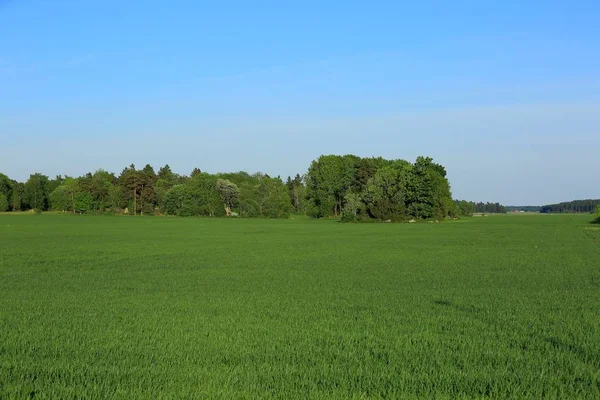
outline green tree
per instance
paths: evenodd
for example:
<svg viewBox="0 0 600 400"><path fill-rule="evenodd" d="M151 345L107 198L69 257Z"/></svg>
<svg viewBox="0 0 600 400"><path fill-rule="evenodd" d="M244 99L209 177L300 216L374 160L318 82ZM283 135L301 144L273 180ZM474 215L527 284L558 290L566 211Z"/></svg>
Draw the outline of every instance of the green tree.
<svg viewBox="0 0 600 400"><path fill-rule="evenodd" d="M9 177L1 173L0 174L0 193L4 194L4 195L6 199L10 199L12 194L14 184Z"/></svg>
<svg viewBox="0 0 600 400"><path fill-rule="evenodd" d="M61 185L52 192L49 197L50 201L51 209L55 211L67 211L74 212L74 195L71 199L71 194L65 185Z"/></svg>
<svg viewBox="0 0 600 400"><path fill-rule="evenodd" d="M9 202L6 196L3 192L0 192L0 212L3 212L8 211L9 207Z"/></svg>
<svg viewBox="0 0 600 400"><path fill-rule="evenodd" d="M597 205L596 208L596 213L595 211L596 217L596 221L600 223L600 205Z"/></svg>
<svg viewBox="0 0 600 400"><path fill-rule="evenodd" d="M48 185L49 181L48 177L39 173L31 174L24 186L24 198L25 202L29 207L30 209L47 210L49 201L48 200L49 195L48 190Z"/></svg>
<svg viewBox="0 0 600 400"><path fill-rule="evenodd" d="M117 181L122 190L124 203L128 205L130 215L131 214L136 215L138 211L138 204L139 192L141 189L141 182L142 180L139 173L136 169L134 164L132 164L127 168L123 169Z"/></svg>
<svg viewBox="0 0 600 400"><path fill-rule="evenodd" d="M76 205L76 200L75 198L78 193L80 189L78 179L69 177L66 177L63 182L62 186L64 190L68 194L70 201L70 207L63 208L65 210L69 210L75 213L77 208Z"/></svg>
<svg viewBox="0 0 600 400"><path fill-rule="evenodd" d="M84 191L90 194L92 198L92 202L91 209L98 211L105 211L106 207L110 207L111 202L109 193L110 189L116 182L116 177L111 173L101 169L99 169L92 174L88 174L83 178L79 179L82 191Z"/></svg>
<svg viewBox="0 0 600 400"><path fill-rule="evenodd" d="M164 197L167 191L172 188L174 184L166 180L167 179L158 178L155 184L154 188L156 199L156 203L160 210L164 211Z"/></svg>
<svg viewBox="0 0 600 400"><path fill-rule="evenodd" d="M155 187L158 177L151 165L147 164L140 172L140 180L141 188L139 193L140 195L140 213L153 214L157 204L157 197Z"/></svg>
<svg viewBox="0 0 600 400"><path fill-rule="evenodd" d="M406 209L405 200L406 184L403 178L404 165L387 166L378 170L373 178L369 179L365 196L365 200L368 212L371 216L380 220L400 220L406 217Z"/></svg>
<svg viewBox="0 0 600 400"><path fill-rule="evenodd" d="M456 201L456 205L460 216L472 216L476 211L476 207L474 202L470 202L463 200L459 200L461 201Z"/></svg>
<svg viewBox="0 0 600 400"><path fill-rule="evenodd" d="M342 214L342 222L354 222L358 220L358 215L364 207L364 203L359 195L355 193L350 192L345 195L345 203L344 208Z"/></svg>
<svg viewBox="0 0 600 400"><path fill-rule="evenodd" d="M354 179L354 175L356 156L349 155L345 156L329 155L322 156L317 160L312 162L307 175L307 181L308 197L311 203L311 214L316 217L338 216L343 206L343 200L346 193L349 189Z"/></svg>
<svg viewBox="0 0 600 400"><path fill-rule="evenodd" d="M203 173L202 172L199 168L195 167L192 171L190 175L190 177L194 177L199 175Z"/></svg>
<svg viewBox="0 0 600 400"><path fill-rule="evenodd" d="M452 202L449 183L446 178L446 172L443 166L434 163L432 159L428 157L418 157L406 179L407 184L406 197L406 201L409 214L416 218L442 218L448 215Z"/></svg>
<svg viewBox="0 0 600 400"><path fill-rule="evenodd" d="M216 188L217 177L206 173L200 173L186 181L185 185L189 188L193 197L194 213L193 215L216 216L225 216L225 210L221 198Z"/></svg>
<svg viewBox="0 0 600 400"><path fill-rule="evenodd" d="M73 213L78 212L88 212L92 207L93 199L92 195L89 191L89 179L91 175L90 173L88 176L80 178L65 177L62 181L61 185L54 189L51 193L49 197L51 208L58 211L69 211ZM78 198L82 199L81 194L86 194L85 199L92 199L86 207L78 206Z"/></svg>
<svg viewBox="0 0 600 400"><path fill-rule="evenodd" d="M164 165L166 166L160 168L157 175L157 179L162 179L168 182L169 182L173 183L175 179L175 175L168 164Z"/></svg>
<svg viewBox="0 0 600 400"><path fill-rule="evenodd" d="M260 216L263 216L271 218L286 218L290 216L291 206L289 199L288 189L284 183L280 178L272 178L265 176L261 180L257 189L259 210Z"/></svg>
<svg viewBox="0 0 600 400"><path fill-rule="evenodd" d="M205 173L201 173L191 178L182 184L175 185L165 193L163 203L164 210L167 214L183 216L201 215L206 216L225 216L225 211L222 201L216 187L217 177Z"/></svg>
<svg viewBox="0 0 600 400"><path fill-rule="evenodd" d="M120 210L125 206L124 199L123 188L118 185L111 185L108 190L109 205L113 212Z"/></svg>
<svg viewBox="0 0 600 400"><path fill-rule="evenodd" d="M58 187L62 184L65 178L64 179L61 175L57 175L55 178L48 181L47 190L49 194L51 193Z"/></svg>
<svg viewBox="0 0 600 400"><path fill-rule="evenodd" d="M23 206L22 202L24 190L24 184L19 182L15 182L13 186L11 196L9 200L12 211L18 211L22 210L22 206Z"/></svg>
<svg viewBox="0 0 600 400"><path fill-rule="evenodd" d="M163 209L164 212L171 215L184 216L189 216L194 215L195 209L193 205L193 196L189 187L184 184L180 184L174 186L167 191L164 196Z"/></svg>
<svg viewBox="0 0 600 400"><path fill-rule="evenodd" d="M78 192L75 197L75 210L79 213L86 213L92 209L93 204L94 200L92 196L89 192Z"/></svg>
<svg viewBox="0 0 600 400"><path fill-rule="evenodd" d="M224 206L226 216L231 216L231 209L237 204L239 197L239 190L237 185L228 180L224 179L217 179L216 183L216 187Z"/></svg>
<svg viewBox="0 0 600 400"><path fill-rule="evenodd" d="M297 173L293 180L289 176L286 182L289 191L290 201L295 213L299 214L305 209L306 189L302 177Z"/></svg>

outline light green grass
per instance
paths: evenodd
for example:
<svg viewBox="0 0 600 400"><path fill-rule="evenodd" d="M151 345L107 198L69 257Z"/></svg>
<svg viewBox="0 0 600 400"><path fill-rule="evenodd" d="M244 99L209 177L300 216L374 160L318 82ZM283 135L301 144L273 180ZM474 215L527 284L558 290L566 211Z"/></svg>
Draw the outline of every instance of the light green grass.
<svg viewBox="0 0 600 400"><path fill-rule="evenodd" d="M124 218L62 215L0 215L0 398L101 398L146 399L205 398L428 398L435 397L600 398L600 231L589 229L589 215L491 216L438 224L340 224L332 221L216 219L137 217Z"/></svg>

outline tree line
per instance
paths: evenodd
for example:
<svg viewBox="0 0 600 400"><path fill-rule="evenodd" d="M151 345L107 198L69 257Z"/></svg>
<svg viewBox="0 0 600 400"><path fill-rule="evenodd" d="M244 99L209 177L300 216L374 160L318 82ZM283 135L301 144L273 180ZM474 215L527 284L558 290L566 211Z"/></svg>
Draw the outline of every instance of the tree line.
<svg viewBox="0 0 600 400"><path fill-rule="evenodd" d="M507 213L507 207L497 203L486 202L486 203L481 202L477 202L462 200L456 200L455 204L461 216L470 216L476 213Z"/></svg>
<svg viewBox="0 0 600 400"><path fill-rule="evenodd" d="M520 211L527 212L539 212L541 208L541 206L506 206L506 210L510 212L516 212Z"/></svg>
<svg viewBox="0 0 600 400"><path fill-rule="evenodd" d="M587 199L585 200L576 200L568 202L564 202L555 204L545 205L540 208L540 213L593 213L596 211L596 207L600 204L600 199Z"/></svg>
<svg viewBox="0 0 600 400"><path fill-rule="evenodd" d="M504 212L498 203L455 202L452 198L445 168L428 157L419 157L412 163L401 159L390 160L379 157L362 158L354 155L323 155L311 163L306 174L284 179L261 173L251 174L244 172L208 174L196 168L188 175L175 174L167 164L156 172L150 164L139 169L133 164L123 169L118 175L101 169L79 177L57 176L52 179L40 173L32 174L26 182L17 182L0 173L0 211L49 210L76 213L122 213L131 215L228 216L285 218L292 214L306 215L316 218L340 218L344 221L372 220L397 221L412 219L438 219L470 215L476 212Z"/></svg>
<svg viewBox="0 0 600 400"><path fill-rule="evenodd" d="M65 176L58 176L53 179L39 173L32 174L27 181L22 183L9 179L6 175L0 174L0 211L17 211L33 209L44 211L50 210L77 213L123 213L133 215L143 215L164 214L184 216L202 215L211 216L241 215L251 217L287 217L292 210L287 187L279 177L275 178L259 173L252 175L242 172L227 174L208 174L195 167L189 176L175 174L167 164L156 172L150 164L139 170L133 164L122 170L119 176L101 169L77 178Z"/></svg>

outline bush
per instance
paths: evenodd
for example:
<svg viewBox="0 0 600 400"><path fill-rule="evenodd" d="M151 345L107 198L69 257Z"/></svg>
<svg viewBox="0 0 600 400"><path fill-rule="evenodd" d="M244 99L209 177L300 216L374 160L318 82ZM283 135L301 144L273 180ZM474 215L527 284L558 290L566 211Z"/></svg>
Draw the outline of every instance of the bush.
<svg viewBox="0 0 600 400"><path fill-rule="evenodd" d="M347 209L344 209L341 215L341 222L345 223L349 223L358 222L358 218L356 214L353 210L349 209L345 208Z"/></svg>

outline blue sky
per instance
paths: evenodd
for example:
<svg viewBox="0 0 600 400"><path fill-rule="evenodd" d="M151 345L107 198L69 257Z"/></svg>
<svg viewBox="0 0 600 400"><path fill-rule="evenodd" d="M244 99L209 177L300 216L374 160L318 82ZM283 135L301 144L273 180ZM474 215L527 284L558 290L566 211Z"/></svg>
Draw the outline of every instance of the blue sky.
<svg viewBox="0 0 600 400"><path fill-rule="evenodd" d="M279 2L239 2L71 0L0 0L0 172L23 181L33 172L78 175L101 168L116 172L133 162L141 167L148 162L157 168L168 162L176 172L188 173L196 166L208 172L247 170L285 176L305 172L311 160L322 154L373 155L411 160L426 154L447 167L454 197L478 201L499 201L505 204L542 204L579 198L600 198L600 5L597 1L461 2Z"/></svg>

